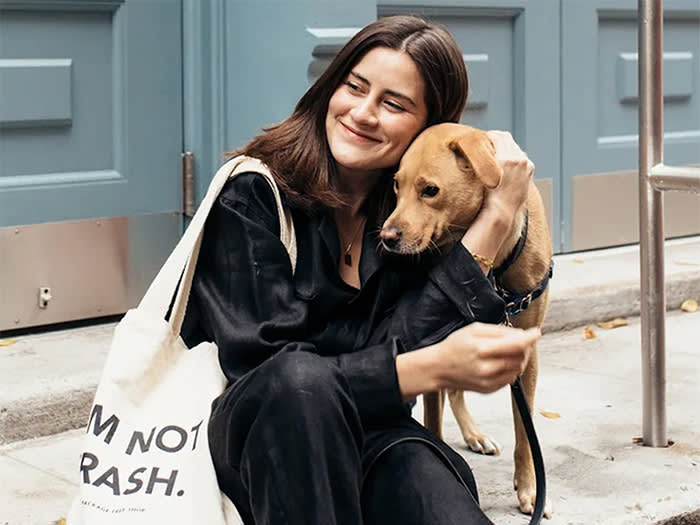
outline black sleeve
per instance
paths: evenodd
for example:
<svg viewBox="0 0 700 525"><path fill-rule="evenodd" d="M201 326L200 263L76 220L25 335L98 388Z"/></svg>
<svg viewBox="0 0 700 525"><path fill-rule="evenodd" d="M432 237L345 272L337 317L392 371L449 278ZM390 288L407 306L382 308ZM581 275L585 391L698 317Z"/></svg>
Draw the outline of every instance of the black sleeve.
<svg viewBox="0 0 700 525"><path fill-rule="evenodd" d="M261 175L245 173L238 176L227 184L213 207L206 224L183 331L183 338L189 346L204 340L217 343L222 371L232 383L279 351L307 351L317 353L316 348L306 340L307 310L305 303L295 295L292 269L287 252L279 237L279 220L272 190ZM335 361L347 378L362 420L366 425L406 410L400 395L394 358L402 349L397 338L387 338L370 347L348 354L326 357Z"/></svg>
<svg viewBox="0 0 700 525"><path fill-rule="evenodd" d="M392 338L400 340L402 350L409 351L435 344L459 328L476 321L487 323L502 323L505 319L505 303L496 291L489 277L485 276L479 265L460 241L447 254L439 256L434 255L417 259L405 256L386 256L385 288L395 290L384 314L376 319L371 333L365 342L369 345Z"/></svg>
<svg viewBox="0 0 700 525"><path fill-rule="evenodd" d="M505 304L479 266L462 244L458 242L447 255L428 271L427 279L414 280L415 286L406 290L398 301L389 323L387 335L397 337L401 340L406 350L412 350L438 342L456 329L475 321L498 323L503 322Z"/></svg>

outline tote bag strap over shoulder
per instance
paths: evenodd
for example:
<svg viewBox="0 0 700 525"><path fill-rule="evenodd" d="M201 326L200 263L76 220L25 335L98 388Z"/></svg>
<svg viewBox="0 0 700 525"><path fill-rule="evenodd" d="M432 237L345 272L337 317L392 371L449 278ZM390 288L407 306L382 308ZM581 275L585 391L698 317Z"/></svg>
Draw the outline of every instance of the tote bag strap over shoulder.
<svg viewBox="0 0 700 525"><path fill-rule="evenodd" d="M289 255L293 273L296 266L296 239L291 212L283 207L279 190L267 166L258 159L245 156L238 156L225 163L216 173L210 184L206 194L184 234L152 282L137 308L150 311L161 318L165 318L176 289L178 293L172 310L169 322L172 329L173 336L178 338L186 308L203 233L204 225L211 209L226 182L241 173L248 172L255 172L263 175L270 185L275 196L280 224L280 237ZM182 280L178 286L181 275Z"/></svg>

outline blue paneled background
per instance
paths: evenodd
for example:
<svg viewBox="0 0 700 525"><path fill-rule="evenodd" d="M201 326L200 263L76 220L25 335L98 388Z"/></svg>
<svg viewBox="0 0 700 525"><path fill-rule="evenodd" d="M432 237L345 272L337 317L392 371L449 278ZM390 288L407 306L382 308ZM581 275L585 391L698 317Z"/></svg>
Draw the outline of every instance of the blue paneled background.
<svg viewBox="0 0 700 525"><path fill-rule="evenodd" d="M0 227L63 220L178 212L181 199L180 151L194 152L197 202L226 151L242 145L264 127L283 119L335 52L359 28L378 17L398 13L418 13L448 26L461 46L471 79L470 101L462 121L483 128L510 130L537 165L536 178L546 192L556 252L636 242L636 0L64 0L0 0ZM700 164L700 5L697 0L665 0L666 162L680 164ZM687 200L669 207L671 236L700 233L698 200Z"/></svg>

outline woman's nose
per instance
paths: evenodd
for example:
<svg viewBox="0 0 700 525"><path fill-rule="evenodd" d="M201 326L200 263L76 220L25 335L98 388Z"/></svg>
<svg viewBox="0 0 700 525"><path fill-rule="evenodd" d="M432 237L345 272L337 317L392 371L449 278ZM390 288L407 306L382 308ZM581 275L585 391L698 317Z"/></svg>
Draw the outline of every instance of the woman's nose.
<svg viewBox="0 0 700 525"><path fill-rule="evenodd" d="M351 115L354 121L365 126L373 126L377 124L376 108L374 102L368 97L367 97L356 105L351 111Z"/></svg>

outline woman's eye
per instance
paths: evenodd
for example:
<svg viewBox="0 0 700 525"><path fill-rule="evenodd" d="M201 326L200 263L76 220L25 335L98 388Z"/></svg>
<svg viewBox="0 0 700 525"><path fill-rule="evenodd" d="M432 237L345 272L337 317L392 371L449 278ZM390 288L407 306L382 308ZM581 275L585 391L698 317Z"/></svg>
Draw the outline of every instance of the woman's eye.
<svg viewBox="0 0 700 525"><path fill-rule="evenodd" d="M404 111L404 107L399 104L395 102L388 100L384 103L392 109L398 111Z"/></svg>
<svg viewBox="0 0 700 525"><path fill-rule="evenodd" d="M346 81L345 83L351 91L360 91L360 89L361 89L359 85L351 81Z"/></svg>
<svg viewBox="0 0 700 525"><path fill-rule="evenodd" d="M434 197L438 194L439 190L440 189L436 186L427 185L423 190L422 189L421 196L430 198Z"/></svg>

